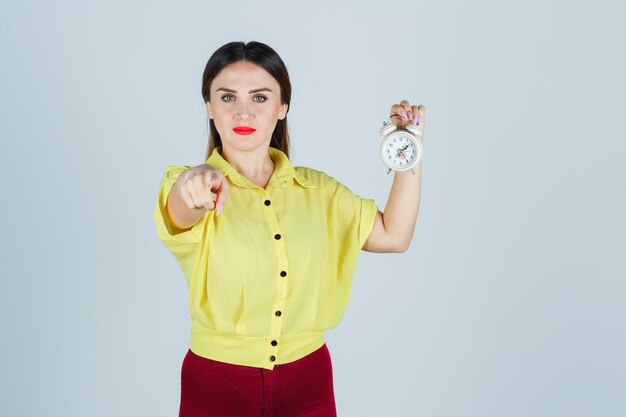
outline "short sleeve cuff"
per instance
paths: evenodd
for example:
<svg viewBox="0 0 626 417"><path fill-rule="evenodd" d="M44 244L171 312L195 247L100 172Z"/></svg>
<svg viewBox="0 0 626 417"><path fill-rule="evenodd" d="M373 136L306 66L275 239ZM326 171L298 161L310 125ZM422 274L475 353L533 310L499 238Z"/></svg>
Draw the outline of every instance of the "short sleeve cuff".
<svg viewBox="0 0 626 417"><path fill-rule="evenodd" d="M154 209L154 218L159 239L165 244L170 243L176 244L193 243L201 241L196 234L195 230L198 223L191 228L187 229L179 229L173 225L167 213L166 206L168 196L180 173L189 168L188 166L168 166L164 172L159 190L158 199Z"/></svg>
<svg viewBox="0 0 626 417"><path fill-rule="evenodd" d="M360 213L359 236L359 248L363 248L372 231L376 215L378 211L378 207L373 199L362 199Z"/></svg>

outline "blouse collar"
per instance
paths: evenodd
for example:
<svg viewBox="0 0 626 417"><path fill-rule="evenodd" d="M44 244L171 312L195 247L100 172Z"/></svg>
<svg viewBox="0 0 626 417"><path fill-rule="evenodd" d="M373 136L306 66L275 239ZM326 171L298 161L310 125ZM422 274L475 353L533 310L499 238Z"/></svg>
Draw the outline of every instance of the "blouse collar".
<svg viewBox="0 0 626 417"><path fill-rule="evenodd" d="M316 188L317 186L295 170L286 154L277 148L269 147L268 149L269 155L275 166L274 171L270 179L266 188L277 187L284 187L293 184L294 179L302 186L306 188ZM231 182L239 186L247 188L261 188L235 170L235 168L226 161L221 154L221 145L214 148L211 154L205 163L213 166L220 170L225 176L228 176Z"/></svg>

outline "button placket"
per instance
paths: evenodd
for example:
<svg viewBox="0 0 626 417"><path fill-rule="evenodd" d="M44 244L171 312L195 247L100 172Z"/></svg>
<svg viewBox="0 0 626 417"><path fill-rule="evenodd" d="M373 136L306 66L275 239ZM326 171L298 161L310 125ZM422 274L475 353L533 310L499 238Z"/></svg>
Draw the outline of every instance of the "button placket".
<svg viewBox="0 0 626 417"><path fill-rule="evenodd" d="M284 308L286 303L287 285L287 281L285 278L288 270L287 265L287 256L285 243L285 238L281 232L275 209L275 199L271 198L268 190L262 198L261 203L266 214L266 218L269 229L274 234L267 237L272 240L275 247L278 262L276 266L277 291L273 306L270 330L268 337L266 355L266 359L271 367L278 358L278 348L284 317Z"/></svg>

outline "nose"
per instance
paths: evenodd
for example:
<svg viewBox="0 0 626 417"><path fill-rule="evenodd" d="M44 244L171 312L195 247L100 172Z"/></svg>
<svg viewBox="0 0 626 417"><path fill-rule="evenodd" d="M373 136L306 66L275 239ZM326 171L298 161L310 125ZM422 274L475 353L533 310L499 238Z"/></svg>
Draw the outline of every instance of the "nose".
<svg viewBox="0 0 626 417"><path fill-rule="evenodd" d="M253 111L251 107L248 103L241 103L243 104L239 104L239 106L237 109L236 113L236 117L239 119L245 120L254 116Z"/></svg>

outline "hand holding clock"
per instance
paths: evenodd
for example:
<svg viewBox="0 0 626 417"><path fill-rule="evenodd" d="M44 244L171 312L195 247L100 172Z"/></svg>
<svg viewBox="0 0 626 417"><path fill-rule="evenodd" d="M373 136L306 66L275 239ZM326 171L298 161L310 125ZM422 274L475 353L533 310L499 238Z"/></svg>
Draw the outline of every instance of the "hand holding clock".
<svg viewBox="0 0 626 417"><path fill-rule="evenodd" d="M405 171L409 170L414 173L413 167L421 161L423 149L423 131L425 119L425 109L423 105L411 105L408 100L403 100L398 104L392 105L390 119L392 123L384 122L380 132L383 136L383 141L381 145L381 154L383 161L389 168L388 174L391 170L398 171Z"/></svg>
<svg viewBox="0 0 626 417"><path fill-rule="evenodd" d="M425 109L424 105L411 105L408 100L403 100L398 104L391 105L390 116L392 123L399 127L404 128L409 124L418 125L423 132L425 121Z"/></svg>

